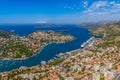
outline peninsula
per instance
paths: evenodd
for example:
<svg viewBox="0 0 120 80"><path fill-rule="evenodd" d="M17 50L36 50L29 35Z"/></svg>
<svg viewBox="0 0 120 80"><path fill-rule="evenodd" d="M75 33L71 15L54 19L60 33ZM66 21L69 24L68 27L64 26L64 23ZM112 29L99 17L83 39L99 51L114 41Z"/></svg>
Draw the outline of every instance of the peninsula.
<svg viewBox="0 0 120 80"><path fill-rule="evenodd" d="M22 59L33 56L34 55L39 51L46 45L50 43L56 42L55 43L61 42L65 42L70 41L74 39L74 37L70 35L67 35L60 33L52 31L48 30L50 31L37 31L32 33L27 36L19 36L12 33L1 30L0 31L0 59Z"/></svg>

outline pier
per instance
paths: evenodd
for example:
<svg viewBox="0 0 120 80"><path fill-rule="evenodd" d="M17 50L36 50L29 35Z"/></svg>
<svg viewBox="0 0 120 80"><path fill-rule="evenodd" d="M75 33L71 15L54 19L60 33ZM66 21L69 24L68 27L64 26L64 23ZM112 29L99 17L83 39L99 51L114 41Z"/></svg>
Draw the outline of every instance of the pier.
<svg viewBox="0 0 120 80"><path fill-rule="evenodd" d="M85 42L81 45L81 48L88 49L96 44L96 41L95 37L91 37L90 39Z"/></svg>

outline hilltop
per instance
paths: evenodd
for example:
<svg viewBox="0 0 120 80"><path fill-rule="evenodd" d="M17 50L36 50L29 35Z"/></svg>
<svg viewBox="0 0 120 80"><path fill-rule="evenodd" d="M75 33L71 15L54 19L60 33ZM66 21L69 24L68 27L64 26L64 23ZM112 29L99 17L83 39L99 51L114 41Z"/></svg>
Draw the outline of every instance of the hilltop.
<svg viewBox="0 0 120 80"><path fill-rule="evenodd" d="M118 22L116 21L111 21L107 20L109 21L104 21L92 22L86 22L79 24L79 26L84 28L93 29L98 28L106 24L112 24Z"/></svg>

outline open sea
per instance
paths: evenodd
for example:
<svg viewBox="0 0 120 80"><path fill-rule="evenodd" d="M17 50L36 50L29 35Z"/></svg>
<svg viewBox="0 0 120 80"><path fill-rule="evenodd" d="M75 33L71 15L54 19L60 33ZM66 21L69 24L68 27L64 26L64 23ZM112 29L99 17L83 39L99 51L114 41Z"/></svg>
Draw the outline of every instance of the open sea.
<svg viewBox="0 0 120 80"><path fill-rule="evenodd" d="M28 67L32 66L39 65L41 61L49 61L49 60L54 58L56 55L56 54L68 52L76 49L80 48L81 44L89 39L91 36L88 29L79 27L80 26L74 25L51 25L47 26L49 25L37 24L32 25L28 24L30 25L0 25L0 30L13 31L17 34L21 36L26 36L31 33L37 30L52 30L57 32L61 32L62 31L63 33L72 35L76 37L77 39L74 40L69 42L56 44L57 43L53 43L46 46L36 55L27 59L23 60L0 60L0 72L8 71L19 68L19 67L24 66Z"/></svg>

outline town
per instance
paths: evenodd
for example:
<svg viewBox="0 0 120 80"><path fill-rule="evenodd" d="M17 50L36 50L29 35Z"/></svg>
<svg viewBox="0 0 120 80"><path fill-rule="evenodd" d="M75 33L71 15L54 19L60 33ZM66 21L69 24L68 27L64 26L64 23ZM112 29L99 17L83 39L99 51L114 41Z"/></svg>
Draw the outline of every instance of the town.
<svg viewBox="0 0 120 80"><path fill-rule="evenodd" d="M0 78L4 80L8 80L6 79L13 80L32 80L36 79L34 80L119 80L120 76L120 65L119 60L120 62L119 56L120 58L119 49L119 45L114 44L120 42L113 39L117 38L119 37L116 37L114 38L110 37L105 39L91 37L88 41L85 42L88 43L92 42L92 44L87 44L86 46L76 50L69 52L67 52L63 54L62 53L58 55L56 55L60 57L55 59L47 62L43 60L39 66L27 67L22 67L9 72L5 72L1 73L1 74ZM105 40L112 39L110 42L112 44L107 44L107 46L106 47L106 43L109 43Z"/></svg>
<svg viewBox="0 0 120 80"><path fill-rule="evenodd" d="M120 80L120 0L0 0L0 80Z"/></svg>
<svg viewBox="0 0 120 80"><path fill-rule="evenodd" d="M54 43L65 42L70 41L75 39L76 38L70 35L66 35L61 33L59 33L52 31L40 31L32 32L34 33L27 35L29 36L20 36L4 31L0 31L1 35L0 33L0 43L1 41L0 48L0 59L24 59L28 57L30 57L37 53L38 52L46 45L50 43L56 42Z"/></svg>

